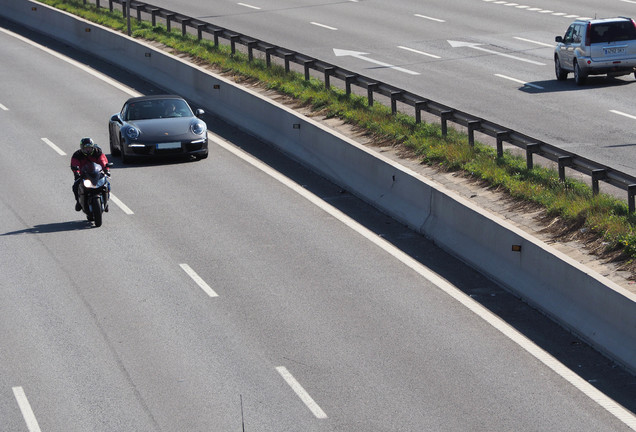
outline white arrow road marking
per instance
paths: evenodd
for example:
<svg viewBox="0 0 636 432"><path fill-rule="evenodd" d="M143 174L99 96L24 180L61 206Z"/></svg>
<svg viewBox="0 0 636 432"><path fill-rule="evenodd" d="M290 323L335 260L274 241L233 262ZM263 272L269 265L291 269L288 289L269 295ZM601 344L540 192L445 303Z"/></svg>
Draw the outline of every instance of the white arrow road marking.
<svg viewBox="0 0 636 432"><path fill-rule="evenodd" d="M197 284L209 297L218 297L218 294L213 290L209 286L188 264L180 264L180 266Z"/></svg>
<svg viewBox="0 0 636 432"><path fill-rule="evenodd" d="M481 47L480 44L469 42L465 42L448 40L448 41L452 48L465 47L489 53L516 60L542 66L546 64L535 61L503 53Z"/></svg>
<svg viewBox="0 0 636 432"><path fill-rule="evenodd" d="M326 414L303 388L298 382L285 367L281 366L280 367L276 367L276 369L283 378L305 404L312 412L316 418L321 419L327 418Z"/></svg>
<svg viewBox="0 0 636 432"><path fill-rule="evenodd" d="M62 156L66 156L66 153L53 143L53 142L46 138L41 138L43 142L44 142L50 147L58 153L58 154Z"/></svg>
<svg viewBox="0 0 636 432"><path fill-rule="evenodd" d="M17 386L12 388L13 392L23 416L28 428L29 432L41 432L39 425L28 400L22 387Z"/></svg>
<svg viewBox="0 0 636 432"><path fill-rule="evenodd" d="M536 85L520 80L510 77L500 74L495 74L495 76L509 80L515 82L531 87L538 89L544 89L543 87Z"/></svg>
<svg viewBox="0 0 636 432"><path fill-rule="evenodd" d="M413 75L421 75L417 72L413 71L399 67L386 63L365 57L368 53L346 50L339 49L333 48L334 54L336 57L343 56L350 56L369 62L385 67L389 68L405 73Z"/></svg>

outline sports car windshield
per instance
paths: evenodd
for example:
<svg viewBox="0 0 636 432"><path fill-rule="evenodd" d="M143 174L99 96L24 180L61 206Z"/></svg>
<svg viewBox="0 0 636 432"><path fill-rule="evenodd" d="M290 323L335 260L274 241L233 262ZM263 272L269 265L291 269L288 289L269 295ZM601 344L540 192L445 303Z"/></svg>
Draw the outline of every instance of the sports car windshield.
<svg viewBox="0 0 636 432"><path fill-rule="evenodd" d="M130 103L126 108L124 114L124 119L128 121L152 119L178 117L190 117L194 116L193 112L183 100L179 99L153 99L143 101Z"/></svg>

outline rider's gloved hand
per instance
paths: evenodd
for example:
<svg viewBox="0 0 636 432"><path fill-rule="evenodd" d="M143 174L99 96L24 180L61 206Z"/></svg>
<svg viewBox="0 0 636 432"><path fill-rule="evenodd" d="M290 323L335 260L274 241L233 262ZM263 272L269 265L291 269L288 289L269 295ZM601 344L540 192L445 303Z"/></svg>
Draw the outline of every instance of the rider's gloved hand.
<svg viewBox="0 0 636 432"><path fill-rule="evenodd" d="M80 174L79 171L74 171L74 179L76 180L80 178Z"/></svg>

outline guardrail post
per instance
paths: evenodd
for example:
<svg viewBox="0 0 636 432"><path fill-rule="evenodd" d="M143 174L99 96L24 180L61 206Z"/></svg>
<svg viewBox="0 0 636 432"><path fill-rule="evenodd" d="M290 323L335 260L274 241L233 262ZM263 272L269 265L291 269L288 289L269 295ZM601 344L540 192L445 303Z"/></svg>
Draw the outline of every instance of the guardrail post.
<svg viewBox="0 0 636 432"><path fill-rule="evenodd" d="M469 120L467 125L468 129L468 141L470 146L474 148L474 132L475 130L480 128L481 124L481 120Z"/></svg>
<svg viewBox="0 0 636 432"><path fill-rule="evenodd" d="M570 156L562 156L558 157L558 168L559 178L561 182L565 182L566 178L565 173L565 168L572 165L572 157Z"/></svg>
<svg viewBox="0 0 636 432"><path fill-rule="evenodd" d="M535 153L539 153L540 147L541 146L537 143L528 143L530 144L526 144L526 155L527 169L532 171L533 167L533 156L531 156Z"/></svg>
<svg viewBox="0 0 636 432"><path fill-rule="evenodd" d="M247 43L248 53L248 61L251 62L253 61L253 49L257 44L257 42L255 41L251 41Z"/></svg>
<svg viewBox="0 0 636 432"><path fill-rule="evenodd" d="M450 110L451 111L444 111L440 113L441 124L441 128L442 136L446 138L448 131L448 126L447 124L449 119L451 118L454 111Z"/></svg>
<svg viewBox="0 0 636 432"><path fill-rule="evenodd" d="M269 47L265 49L266 59L266 65L268 68L271 67L271 53L277 48L273 47Z"/></svg>
<svg viewBox="0 0 636 432"><path fill-rule="evenodd" d="M109 11L112 12L113 10L113 0L110 0L108 1L109 5Z"/></svg>
<svg viewBox="0 0 636 432"><path fill-rule="evenodd" d="M138 24L140 24L142 22L141 13L141 9L138 4L135 5L136 11L136 16Z"/></svg>
<svg viewBox="0 0 636 432"><path fill-rule="evenodd" d="M416 124L422 123L421 122L421 112L422 108L427 106L428 102L424 101L417 101L419 102L415 102L414 106L415 110L415 118Z"/></svg>
<svg viewBox="0 0 636 432"><path fill-rule="evenodd" d="M509 132L507 131L501 131L496 133L496 143L497 157L502 159L503 155L503 142L509 138Z"/></svg>
<svg viewBox="0 0 636 432"><path fill-rule="evenodd" d="M373 106L374 100L373 94L374 90L377 85L377 83L369 83L367 86L367 92L368 102L368 106L371 107Z"/></svg>
<svg viewBox="0 0 636 432"><path fill-rule="evenodd" d="M152 8L151 11L151 22L153 27L157 26L156 25L156 17L159 10L158 8Z"/></svg>
<svg viewBox="0 0 636 432"><path fill-rule="evenodd" d="M213 36L215 48L218 48L219 46L219 37L223 32L223 30L221 29L217 29L213 30Z"/></svg>
<svg viewBox="0 0 636 432"><path fill-rule="evenodd" d="M200 42L202 40L203 36L203 30L206 26L206 24L198 24L197 27L197 38Z"/></svg>
<svg viewBox="0 0 636 432"><path fill-rule="evenodd" d="M310 69L313 65L314 64L314 60L304 60L303 63L305 80L308 81L310 80Z"/></svg>
<svg viewBox="0 0 636 432"><path fill-rule="evenodd" d="M191 19L188 18L181 21L182 32L182 36L184 36L185 37L187 33L187 27L190 23Z"/></svg>
<svg viewBox="0 0 636 432"><path fill-rule="evenodd" d="M230 35L231 54L231 55L235 55L236 51L236 41L238 41L240 37L239 35L232 35L231 37Z"/></svg>
<svg viewBox="0 0 636 432"><path fill-rule="evenodd" d="M96 7L98 10L101 6L100 5L100 0L96 0Z"/></svg>
<svg viewBox="0 0 636 432"><path fill-rule="evenodd" d="M347 96L350 96L351 94L351 84L357 77L357 75L347 75L345 78L345 87Z"/></svg>
<svg viewBox="0 0 636 432"><path fill-rule="evenodd" d="M607 171L604 169L598 169L592 171L592 187L593 195L598 195L600 191L599 186L599 181L605 178L606 178Z"/></svg>
<svg viewBox="0 0 636 432"><path fill-rule="evenodd" d="M166 22L167 32L170 33L171 31L171 24L172 18L176 15L173 13L167 13L165 17L166 18Z"/></svg>
<svg viewBox="0 0 636 432"><path fill-rule="evenodd" d="M330 76L335 74L335 67L328 67L324 69L324 80L325 86L328 90L329 89L331 88L330 81Z"/></svg>
<svg viewBox="0 0 636 432"><path fill-rule="evenodd" d="M630 214L634 213L636 210L635 200L636 192L636 184L633 184L628 186L628 210Z"/></svg>
<svg viewBox="0 0 636 432"><path fill-rule="evenodd" d="M395 115L397 114L397 100L403 93L403 91L398 91L396 92L391 92L391 106L392 114Z"/></svg>
<svg viewBox="0 0 636 432"><path fill-rule="evenodd" d="M290 71L290 61L294 56L294 54L292 53L287 53L284 55L285 71L287 73L291 72Z"/></svg>
<svg viewBox="0 0 636 432"><path fill-rule="evenodd" d="M127 7L128 3L127 0L122 0L121 4L122 6L122 17L126 18L127 16Z"/></svg>

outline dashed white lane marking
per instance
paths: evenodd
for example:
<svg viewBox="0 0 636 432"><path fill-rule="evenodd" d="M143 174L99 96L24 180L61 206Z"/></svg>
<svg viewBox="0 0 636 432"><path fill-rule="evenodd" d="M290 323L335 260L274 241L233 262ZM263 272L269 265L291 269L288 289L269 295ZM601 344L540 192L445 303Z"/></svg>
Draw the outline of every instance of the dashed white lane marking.
<svg viewBox="0 0 636 432"><path fill-rule="evenodd" d="M187 264L180 264L180 266L203 291L210 297L218 297L218 295L199 275Z"/></svg>
<svg viewBox="0 0 636 432"><path fill-rule="evenodd" d="M211 133L207 133L210 140L281 183L300 195L373 243L433 284L485 321L542 363L625 424L636 431L636 416L624 408L569 369L555 358L507 323L465 294L456 287L395 246L369 230L347 215L335 208L287 177L242 150Z"/></svg>
<svg viewBox="0 0 636 432"><path fill-rule="evenodd" d="M312 25L327 29L337 31L335 30L339 30L337 28L323 24L316 22L310 22Z"/></svg>
<svg viewBox="0 0 636 432"><path fill-rule="evenodd" d="M547 47L554 48L555 45L537 41L532 40L520 37L514 37L514 39L539 45Z"/></svg>
<svg viewBox="0 0 636 432"><path fill-rule="evenodd" d="M9 109L5 106L2 104L0 104L0 109L4 111L9 111Z"/></svg>
<svg viewBox="0 0 636 432"><path fill-rule="evenodd" d="M12 388L15 397L24 419L27 425L29 432L41 432L39 425L28 400L22 387L17 386Z"/></svg>
<svg viewBox="0 0 636 432"><path fill-rule="evenodd" d="M632 119L636 120L636 116L635 115L631 115L620 111L615 110L611 110L609 111L615 114L619 115Z"/></svg>
<svg viewBox="0 0 636 432"><path fill-rule="evenodd" d="M110 193L110 201L111 201L117 205L125 214L132 215L134 214L134 212L112 193Z"/></svg>
<svg viewBox="0 0 636 432"><path fill-rule="evenodd" d="M532 12L535 12L543 14L550 14L554 16L568 18L591 19L588 17L584 17L572 14L568 14L564 12L556 12L551 10L545 9L538 7L531 7L528 5L523 5L516 3L510 3L506 1L500 0L482 0L488 3L516 8ZM636 1L630 0L620 0L631 3L636 3Z"/></svg>
<svg viewBox="0 0 636 432"><path fill-rule="evenodd" d="M257 10L261 10L261 8L256 6L251 5L243 3L237 3L237 5L253 9Z"/></svg>
<svg viewBox="0 0 636 432"><path fill-rule="evenodd" d="M517 79L505 75L499 74L495 74L495 76L502 78L528 86L534 88L543 90L545 88L537 85L536 85Z"/></svg>
<svg viewBox="0 0 636 432"><path fill-rule="evenodd" d="M636 4L636 1L632 0L619 0L622 2L634 4Z"/></svg>
<svg viewBox="0 0 636 432"><path fill-rule="evenodd" d="M320 407L291 374L284 366L280 366L275 368L283 378L310 410L314 415L317 419L323 419L328 418L326 414Z"/></svg>
<svg viewBox="0 0 636 432"><path fill-rule="evenodd" d="M438 59L442 58L439 56L428 53L403 46L398 46L399 49L401 49L415 53L433 58Z"/></svg>
<svg viewBox="0 0 636 432"><path fill-rule="evenodd" d="M443 23L447 22L445 20L437 18L427 16L419 14L414 14L414 16L425 19L437 22Z"/></svg>
<svg viewBox="0 0 636 432"><path fill-rule="evenodd" d="M43 142L44 142L61 156L66 156L66 153L61 149L53 143L53 142L46 138L41 138Z"/></svg>

